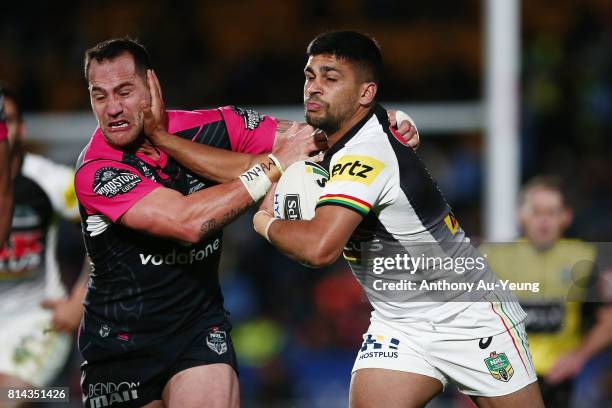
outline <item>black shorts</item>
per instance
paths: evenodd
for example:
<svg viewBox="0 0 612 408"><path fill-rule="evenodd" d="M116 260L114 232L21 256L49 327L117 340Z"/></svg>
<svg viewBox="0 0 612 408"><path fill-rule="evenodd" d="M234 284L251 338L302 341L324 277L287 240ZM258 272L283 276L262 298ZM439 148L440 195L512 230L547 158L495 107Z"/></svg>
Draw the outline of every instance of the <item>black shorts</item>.
<svg viewBox="0 0 612 408"><path fill-rule="evenodd" d="M88 408L117 407L140 407L155 400L161 400L163 390L167 382L177 373L192 367L217 363L224 363L229 365L237 372L236 356L230 335L231 325L214 326L201 329L193 328L189 331L164 340L161 344L144 349L123 354L117 357L93 362L85 362L82 366L82 378L81 382L84 406Z"/></svg>

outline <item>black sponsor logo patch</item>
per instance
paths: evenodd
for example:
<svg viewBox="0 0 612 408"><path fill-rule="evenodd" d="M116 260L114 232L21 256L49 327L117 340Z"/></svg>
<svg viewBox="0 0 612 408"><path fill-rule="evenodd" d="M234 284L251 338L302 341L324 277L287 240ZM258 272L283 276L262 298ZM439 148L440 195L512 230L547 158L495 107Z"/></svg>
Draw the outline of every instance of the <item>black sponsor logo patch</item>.
<svg viewBox="0 0 612 408"><path fill-rule="evenodd" d="M243 118L245 129L253 130L257 128L264 119L264 115L258 112L251 109L233 106L232 108L237 114Z"/></svg>
<svg viewBox="0 0 612 408"><path fill-rule="evenodd" d="M93 190L96 194L111 198L119 194L124 194L135 188L142 180L139 176L128 170L109 167L104 167L97 170L94 177Z"/></svg>
<svg viewBox="0 0 612 408"><path fill-rule="evenodd" d="M300 200L299 195L295 194L288 194L285 196L284 207L285 220L300 220L302 219L300 207Z"/></svg>

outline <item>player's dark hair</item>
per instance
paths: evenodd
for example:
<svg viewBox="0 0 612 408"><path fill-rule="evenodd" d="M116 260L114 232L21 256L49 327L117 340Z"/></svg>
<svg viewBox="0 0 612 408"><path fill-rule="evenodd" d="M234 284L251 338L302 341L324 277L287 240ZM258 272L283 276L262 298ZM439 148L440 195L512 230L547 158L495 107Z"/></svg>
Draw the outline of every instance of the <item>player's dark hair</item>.
<svg viewBox="0 0 612 408"><path fill-rule="evenodd" d="M23 121L23 112L21 104L21 99L17 92L13 89L4 85L1 85L2 93L4 94L4 98L12 100L16 108L17 117L19 121Z"/></svg>
<svg viewBox="0 0 612 408"><path fill-rule="evenodd" d="M306 53L309 57L318 55L327 54L332 55L339 59L344 59L354 63L363 73L366 81L370 81L380 85L383 60L380 48L376 41L371 37L355 31L330 31L319 35L308 45Z"/></svg>
<svg viewBox="0 0 612 408"><path fill-rule="evenodd" d="M568 205L562 182L559 177L546 175L538 176L533 178L523 185L519 194L519 205L523 205L526 199L526 195L531 191L535 189L543 189L555 192L559 194L561 198L563 206L565 207Z"/></svg>
<svg viewBox="0 0 612 408"><path fill-rule="evenodd" d="M133 57L136 69L140 75L145 76L147 70L151 68L150 57L145 47L136 40L129 37L123 37L107 40L99 43L85 52L84 65L84 75L87 82L89 69L92 59L98 62L114 59L125 53L129 53Z"/></svg>

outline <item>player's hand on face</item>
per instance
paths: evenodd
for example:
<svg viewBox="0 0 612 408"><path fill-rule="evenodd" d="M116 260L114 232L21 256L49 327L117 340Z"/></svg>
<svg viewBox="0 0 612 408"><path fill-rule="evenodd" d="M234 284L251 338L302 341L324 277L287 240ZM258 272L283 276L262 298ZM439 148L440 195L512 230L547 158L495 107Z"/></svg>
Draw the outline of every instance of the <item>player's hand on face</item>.
<svg viewBox="0 0 612 408"><path fill-rule="evenodd" d="M327 141L327 137L324 132L314 129L313 127L303 123L294 122L286 131L278 133L277 139L272 153L278 158L284 168L286 168L294 162L302 160L308 160L317 162L322 160L322 155L320 152L328 149Z"/></svg>
<svg viewBox="0 0 612 408"><path fill-rule="evenodd" d="M420 143L420 139L419 135L418 130L414 122L408 115L401 111L393 110L388 110L388 116L391 126L397 129L397 131L403 138L409 146L416 150ZM398 118L400 123L398 124Z"/></svg>
<svg viewBox="0 0 612 408"><path fill-rule="evenodd" d="M159 138L164 136L166 132L166 113L160 84L153 70L147 70L147 82L150 93L150 101L141 101L144 123L144 132L148 139L155 145Z"/></svg>
<svg viewBox="0 0 612 408"><path fill-rule="evenodd" d="M40 303L42 307L53 311L52 324L54 330L69 333L71 333L78 328L83 314L83 306L81 302L73 301L68 298L61 298L63 299L45 300Z"/></svg>

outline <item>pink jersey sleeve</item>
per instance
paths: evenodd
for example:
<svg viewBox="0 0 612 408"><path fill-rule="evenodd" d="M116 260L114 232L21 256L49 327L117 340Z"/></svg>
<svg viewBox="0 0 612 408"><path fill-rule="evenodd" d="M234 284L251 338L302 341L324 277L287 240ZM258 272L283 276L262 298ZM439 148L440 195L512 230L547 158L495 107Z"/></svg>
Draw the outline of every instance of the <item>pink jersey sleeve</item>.
<svg viewBox="0 0 612 408"><path fill-rule="evenodd" d="M143 197L162 185L144 177L133 168L122 163L110 160L98 160L83 165L77 172L75 176L75 190L80 203L87 210L88 214L103 214L115 222L129 209Z"/></svg>
<svg viewBox="0 0 612 408"><path fill-rule="evenodd" d="M224 119L230 139L231 146L233 151L245 153L256 154L271 152L274 143L277 124L276 119L270 116L261 114L253 110L234 106L226 106L219 109Z"/></svg>

